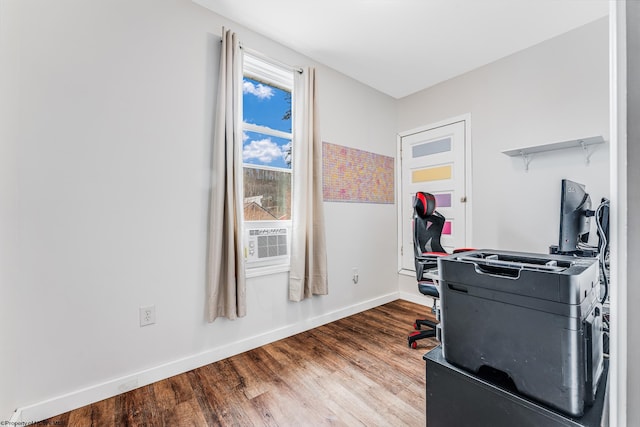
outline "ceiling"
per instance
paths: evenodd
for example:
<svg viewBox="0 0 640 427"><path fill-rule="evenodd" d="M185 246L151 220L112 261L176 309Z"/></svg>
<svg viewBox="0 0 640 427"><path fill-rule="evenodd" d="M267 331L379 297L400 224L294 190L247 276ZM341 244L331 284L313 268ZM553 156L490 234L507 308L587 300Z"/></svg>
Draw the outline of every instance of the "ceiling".
<svg viewBox="0 0 640 427"><path fill-rule="evenodd" d="M608 0L255 0L193 0L198 3L250 29L395 98L403 97L474 69L605 16L608 12Z"/></svg>

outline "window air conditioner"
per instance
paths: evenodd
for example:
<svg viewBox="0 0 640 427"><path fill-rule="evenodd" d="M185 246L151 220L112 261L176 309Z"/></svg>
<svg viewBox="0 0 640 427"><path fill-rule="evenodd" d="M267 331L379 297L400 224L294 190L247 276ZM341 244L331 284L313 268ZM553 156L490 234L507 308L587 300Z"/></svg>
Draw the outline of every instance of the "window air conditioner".
<svg viewBox="0 0 640 427"><path fill-rule="evenodd" d="M245 258L247 263L252 263L262 261L272 261L280 259L285 259L288 255L288 230L284 227L274 227L270 228L252 228L246 230L246 235Z"/></svg>

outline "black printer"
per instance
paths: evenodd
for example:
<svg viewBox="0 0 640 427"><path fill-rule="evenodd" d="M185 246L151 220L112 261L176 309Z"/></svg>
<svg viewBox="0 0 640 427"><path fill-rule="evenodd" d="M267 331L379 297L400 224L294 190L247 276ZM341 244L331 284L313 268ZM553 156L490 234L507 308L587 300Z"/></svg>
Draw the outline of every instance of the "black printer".
<svg viewBox="0 0 640 427"><path fill-rule="evenodd" d="M603 367L602 332L602 309L599 297L599 270L597 259L555 255L488 250L476 250L438 258L441 283L442 345L445 360L475 374L486 368L506 374L513 381L518 393L573 416L582 416L585 406L593 402Z"/></svg>

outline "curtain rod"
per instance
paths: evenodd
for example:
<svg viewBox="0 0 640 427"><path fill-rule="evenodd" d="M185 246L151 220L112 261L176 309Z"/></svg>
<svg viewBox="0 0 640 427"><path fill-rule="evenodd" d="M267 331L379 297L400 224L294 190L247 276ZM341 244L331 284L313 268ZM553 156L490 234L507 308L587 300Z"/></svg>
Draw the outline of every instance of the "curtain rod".
<svg viewBox="0 0 640 427"><path fill-rule="evenodd" d="M287 69L302 74L304 70L300 67L295 67L273 59L261 53L250 48L245 47L241 42L240 44L240 48L250 54L258 57L263 60L279 67Z"/></svg>
<svg viewBox="0 0 640 427"><path fill-rule="evenodd" d="M279 67L287 69L301 74L303 73L303 69L299 67L295 67L281 62L273 59L261 53L250 48L245 47L241 42L240 44L240 48L250 54L258 57L263 60Z"/></svg>

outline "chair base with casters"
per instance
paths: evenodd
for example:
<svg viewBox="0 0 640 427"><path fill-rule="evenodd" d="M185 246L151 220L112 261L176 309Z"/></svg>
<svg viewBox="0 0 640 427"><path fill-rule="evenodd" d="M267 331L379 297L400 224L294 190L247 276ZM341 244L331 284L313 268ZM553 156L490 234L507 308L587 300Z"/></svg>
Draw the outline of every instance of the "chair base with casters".
<svg viewBox="0 0 640 427"><path fill-rule="evenodd" d="M436 337L437 335L437 327L438 323L428 319L416 319L414 326L415 331L409 334L408 339L408 346L413 349L417 349L417 341L421 339ZM437 287L431 282L418 284L419 291L424 295L430 296L434 298L434 303L432 308L432 312L436 312L436 299L439 298L439 293ZM424 326L429 329L423 330L420 329Z"/></svg>

